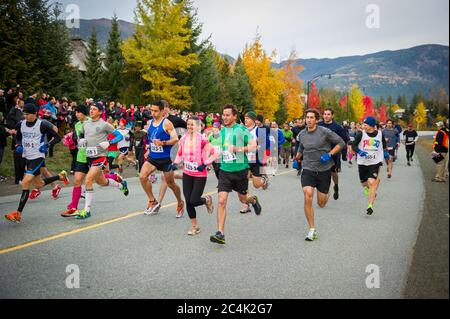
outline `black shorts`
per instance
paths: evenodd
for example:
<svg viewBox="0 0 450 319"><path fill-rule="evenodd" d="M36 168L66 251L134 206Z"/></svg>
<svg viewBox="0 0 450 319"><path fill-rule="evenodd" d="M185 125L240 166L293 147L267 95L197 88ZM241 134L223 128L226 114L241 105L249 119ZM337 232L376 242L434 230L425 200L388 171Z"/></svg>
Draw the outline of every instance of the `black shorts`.
<svg viewBox="0 0 450 319"><path fill-rule="evenodd" d="M250 173L251 171L252 176L257 177L261 177L261 168L260 164L256 163L249 163L250 169Z"/></svg>
<svg viewBox="0 0 450 319"><path fill-rule="evenodd" d="M303 170L302 172L301 179L301 183L303 188L306 187L312 187L317 189L320 193L327 194L329 193L329 189L331 184L331 170L326 171L322 172L315 172L307 170Z"/></svg>
<svg viewBox="0 0 450 319"><path fill-rule="evenodd" d="M88 163L82 163L77 161L75 164L74 170L73 171L75 172L79 172L85 174L87 174L89 171L89 167Z"/></svg>
<svg viewBox="0 0 450 319"><path fill-rule="evenodd" d="M102 169L105 168L108 163L107 157L98 157L96 158L87 158L88 162L88 166L89 168L94 167L101 167Z"/></svg>
<svg viewBox="0 0 450 319"><path fill-rule="evenodd" d="M120 148L119 151L121 154L125 156L128 155L129 151L129 147L122 147L124 148Z"/></svg>
<svg viewBox="0 0 450 319"><path fill-rule="evenodd" d="M235 191L242 195L246 195L248 192L248 169L237 172L228 172L221 170L219 172L219 179L218 192L225 192L229 193Z"/></svg>
<svg viewBox="0 0 450 319"><path fill-rule="evenodd" d="M156 159L148 157L147 161L152 165L155 166L158 171L165 172L170 172L172 169L172 162L171 158L166 158Z"/></svg>
<svg viewBox="0 0 450 319"><path fill-rule="evenodd" d="M393 150L388 150L389 153L391 157L395 157L396 153L395 155L396 151L395 149L391 149Z"/></svg>
<svg viewBox="0 0 450 319"><path fill-rule="evenodd" d="M334 160L334 165L330 168L331 172L336 173L340 173L341 171L341 153L335 154L337 155L332 156L333 162Z"/></svg>
<svg viewBox="0 0 450 319"><path fill-rule="evenodd" d="M381 165L382 167L382 162L378 164L372 165L365 166L367 165L359 165L359 175L361 183L363 183L367 182L369 178L373 179L377 179L379 176L379 172Z"/></svg>
<svg viewBox="0 0 450 319"><path fill-rule="evenodd" d="M25 174L33 175L35 176L39 176L40 174L40 169L41 167L45 167L45 159L43 158L39 158L37 159L29 160L25 159L25 165L26 169Z"/></svg>

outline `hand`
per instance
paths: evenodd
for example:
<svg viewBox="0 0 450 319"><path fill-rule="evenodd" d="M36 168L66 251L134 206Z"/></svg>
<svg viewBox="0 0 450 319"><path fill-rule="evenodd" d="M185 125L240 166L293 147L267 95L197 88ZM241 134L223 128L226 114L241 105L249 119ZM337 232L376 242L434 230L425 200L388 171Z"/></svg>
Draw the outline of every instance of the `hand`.
<svg viewBox="0 0 450 319"><path fill-rule="evenodd" d="M153 142L154 145L160 147L158 146L163 146L162 141L161 141L158 139L154 139Z"/></svg>
<svg viewBox="0 0 450 319"><path fill-rule="evenodd" d="M206 168L207 166L205 164L201 164L203 165L198 166L197 170L200 172L203 172Z"/></svg>
<svg viewBox="0 0 450 319"><path fill-rule="evenodd" d="M48 144L44 144L40 146L39 151L42 153L47 153L49 149L49 148Z"/></svg>
<svg viewBox="0 0 450 319"><path fill-rule="evenodd" d="M358 154L360 157L364 157L368 156L368 153L364 151L360 150L359 149Z"/></svg>
<svg viewBox="0 0 450 319"><path fill-rule="evenodd" d="M327 153L323 154L320 158L320 162L323 164L324 164L331 160L331 157L329 153Z"/></svg>
<svg viewBox="0 0 450 319"><path fill-rule="evenodd" d="M384 152L384 157L387 161L388 160L390 159L390 155L388 151L386 149Z"/></svg>
<svg viewBox="0 0 450 319"><path fill-rule="evenodd" d="M24 150L22 145L17 145L15 150L16 152L16 153L20 154L24 154L23 153Z"/></svg>

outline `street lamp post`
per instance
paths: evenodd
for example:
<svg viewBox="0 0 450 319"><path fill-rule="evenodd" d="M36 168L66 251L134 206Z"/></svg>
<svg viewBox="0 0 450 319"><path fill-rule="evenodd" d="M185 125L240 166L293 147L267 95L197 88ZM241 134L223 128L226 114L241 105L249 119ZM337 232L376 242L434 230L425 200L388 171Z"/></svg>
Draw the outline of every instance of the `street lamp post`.
<svg viewBox="0 0 450 319"><path fill-rule="evenodd" d="M324 76L328 76L328 79L331 79L331 75L333 74L320 74L315 76L310 80L307 83L307 102L306 104L308 110L309 106L309 102L310 86L315 80Z"/></svg>

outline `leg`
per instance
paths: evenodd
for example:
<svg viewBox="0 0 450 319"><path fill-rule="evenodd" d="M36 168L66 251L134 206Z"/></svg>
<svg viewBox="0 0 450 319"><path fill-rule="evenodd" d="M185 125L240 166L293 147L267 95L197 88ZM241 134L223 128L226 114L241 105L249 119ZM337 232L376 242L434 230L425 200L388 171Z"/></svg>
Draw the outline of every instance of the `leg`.
<svg viewBox="0 0 450 319"><path fill-rule="evenodd" d="M167 183L167 185L173 192L179 204L183 203L181 196L181 191L179 187L175 182L174 178L174 174L172 170L171 172L163 172L163 174Z"/></svg>
<svg viewBox="0 0 450 319"><path fill-rule="evenodd" d="M165 174L162 174L162 179L159 193L158 202L161 204L165 196L168 186L166 181Z"/></svg>
<svg viewBox="0 0 450 319"><path fill-rule="evenodd" d="M148 177L157 169L152 165L146 161L143 166L140 173L140 179L141 185L143 189L147 195L148 199L150 202L155 201L155 199L152 192L152 187L150 182L149 184Z"/></svg>
<svg viewBox="0 0 450 319"><path fill-rule="evenodd" d="M68 205L68 209L78 209L79 199L80 201L82 190L82 183L86 175L87 174L85 174L81 172L75 172L74 179L74 187L72 193L72 200L70 204Z"/></svg>
<svg viewBox="0 0 450 319"><path fill-rule="evenodd" d="M309 186L303 188L304 198L304 210L307 221L310 229L314 229L315 228L314 217L314 211L312 206L314 193L314 188Z"/></svg>
<svg viewBox="0 0 450 319"><path fill-rule="evenodd" d="M218 197L218 213L217 220L218 230L223 234L224 234L224 230L226 218L226 207L229 194L230 193L224 192L219 192Z"/></svg>
<svg viewBox="0 0 450 319"><path fill-rule="evenodd" d="M194 178L188 175L185 175L183 179L183 192L185 199L187 210L191 223L193 229L197 228L197 224L196 213L195 207L191 202L192 193L194 188Z"/></svg>
<svg viewBox="0 0 450 319"><path fill-rule="evenodd" d="M369 178L367 183L369 188L368 203L370 208L374 203L377 195L377 191L381 181L379 178L375 179L371 178Z"/></svg>

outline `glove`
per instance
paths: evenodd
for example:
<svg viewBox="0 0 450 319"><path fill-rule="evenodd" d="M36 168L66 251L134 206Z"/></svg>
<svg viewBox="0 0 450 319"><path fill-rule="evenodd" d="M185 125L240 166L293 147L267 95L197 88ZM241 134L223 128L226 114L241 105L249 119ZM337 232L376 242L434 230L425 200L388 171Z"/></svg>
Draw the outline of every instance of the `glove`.
<svg viewBox="0 0 450 319"><path fill-rule="evenodd" d="M49 148L48 144L44 144L40 146L39 151L42 153L47 153L49 149Z"/></svg>
<svg viewBox="0 0 450 319"><path fill-rule="evenodd" d="M326 153L324 154L320 157L320 161L323 165L324 164L331 160L331 158L330 154Z"/></svg>
<svg viewBox="0 0 450 319"><path fill-rule="evenodd" d="M364 151L360 150L359 149L358 154L360 157L364 157L368 156L368 153Z"/></svg>
<svg viewBox="0 0 450 319"><path fill-rule="evenodd" d="M388 151L386 149L384 152L384 157L387 161L388 160L390 159L390 155Z"/></svg>
<svg viewBox="0 0 450 319"><path fill-rule="evenodd" d="M299 164L297 160L294 160L293 163L293 169L294 169L298 170L299 168Z"/></svg>
<svg viewBox="0 0 450 319"><path fill-rule="evenodd" d="M99 143L99 146L104 149L107 149L110 145L111 144L107 141L105 142L103 142Z"/></svg>
<svg viewBox="0 0 450 319"><path fill-rule="evenodd" d="M18 145L15 150L17 154L18 153L19 154L23 154L23 152L24 150L22 145Z"/></svg>
<svg viewBox="0 0 450 319"><path fill-rule="evenodd" d="M200 172L202 172L206 169L206 165L205 164L201 164L203 165L198 166L197 170Z"/></svg>

